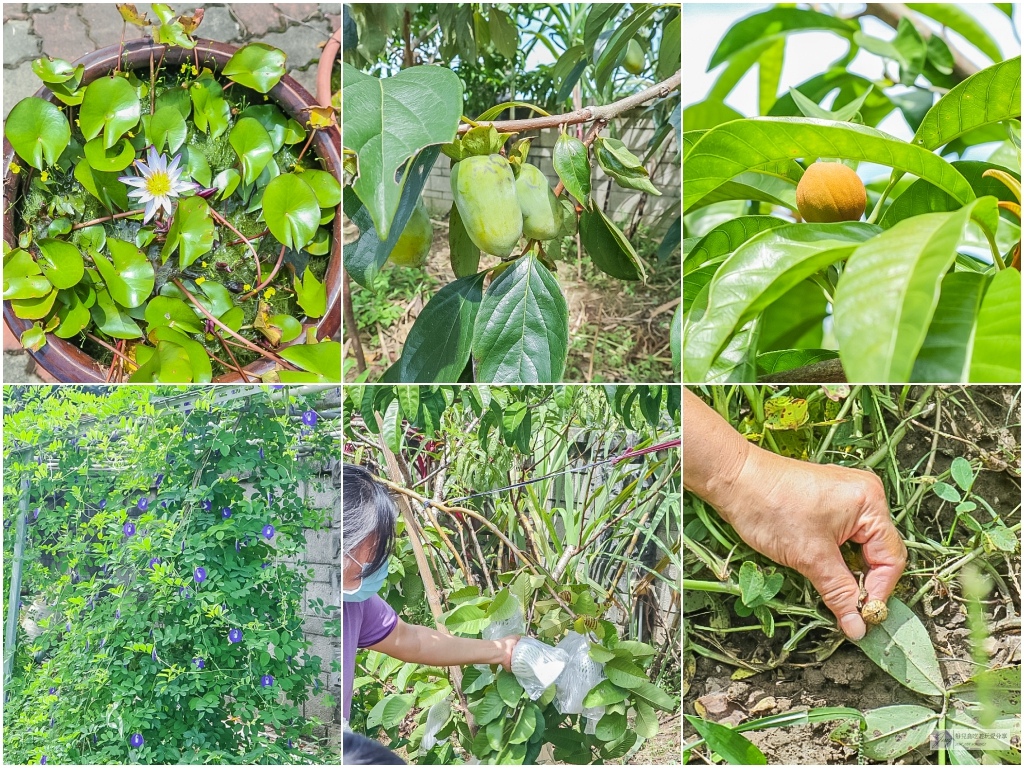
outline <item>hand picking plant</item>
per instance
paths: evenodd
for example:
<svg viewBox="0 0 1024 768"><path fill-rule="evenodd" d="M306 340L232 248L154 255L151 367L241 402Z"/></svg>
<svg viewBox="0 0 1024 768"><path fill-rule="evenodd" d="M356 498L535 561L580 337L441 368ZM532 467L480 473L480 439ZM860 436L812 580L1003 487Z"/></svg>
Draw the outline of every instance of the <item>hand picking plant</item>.
<svg viewBox="0 0 1024 768"><path fill-rule="evenodd" d="M107 380L139 382L206 382L229 375L245 381L337 381L340 376L340 344L318 340L318 331L328 310L326 277L341 184L317 154L313 137L333 124L329 107L312 107L292 118L267 96L286 74L284 52L257 42L237 50L223 66L192 37L202 17L176 16L167 5L153 4L158 20L151 22L130 5L118 6L126 22L149 28L153 40L121 45L114 70L91 79L84 65L46 57L35 61L32 68L48 90L47 98L29 97L16 104L6 121L8 193L17 189L4 246L4 297L15 317L33 322L21 336L22 345L38 351L55 338L73 340L104 368ZM136 54L149 49L147 68Z"/></svg>
<svg viewBox="0 0 1024 768"><path fill-rule="evenodd" d="M516 7L472 6L437 6L436 17L411 9L362 6L356 16L365 36L349 49L349 61L374 70L373 75L344 64L346 214L360 229L359 239L345 247L346 273L367 290L389 258L395 265L421 265L431 246L432 228L420 195L441 152L450 160L452 199L448 241L453 280L439 290L418 315L397 361L384 374L382 381L423 382L550 382L562 379L570 342L568 302L556 276L559 267L587 254L601 271L622 281L647 281L648 266L607 208L595 202L594 163L601 167L608 184L658 197L647 164L678 131L680 72L679 10L659 5L556 6L548 9L537 37L525 46L544 46L558 60L541 75L525 72L500 86L506 92L541 91L539 80L548 77L543 106L574 111L551 115L538 103L505 99L471 119L462 116L477 102L478 58L494 69L515 70L525 64L517 43L528 34L516 26ZM553 188L530 155L531 137L521 137L527 131L559 129L552 162L560 182ZM619 138L639 109L654 124L655 136L640 158ZM413 49L406 34L403 55L385 46L379 29L396 30L422 24L423 38ZM458 68L412 64L435 46L446 61L459 57ZM678 246L677 218L662 241L658 257L665 261ZM538 116L520 120L496 120L506 111L524 107ZM534 11L523 5L520 26L535 25ZM350 333L362 373L356 328L351 314ZM482 253L501 260L484 267ZM582 98L598 100L601 105L583 107Z"/></svg>
<svg viewBox="0 0 1024 768"><path fill-rule="evenodd" d="M890 5L870 3L852 19L808 9L778 6L737 21L721 40L707 68L724 67L707 96L684 109L684 323L682 343L686 382L747 382L778 374L787 380L875 382L1020 382L1020 56L1004 58L997 43L969 13L951 5L913 4L895 13ZM779 94L783 57L808 50L785 45L791 36L812 30L827 33L849 46L847 54L804 82ZM724 102L741 78L756 63L760 70L759 115L748 118ZM994 63L979 71L926 21L959 33ZM852 62L866 52L880 58L884 74L874 81L854 72ZM904 141L876 127L900 113L913 136ZM869 35L865 16L875 16L895 28L894 40Z"/></svg>
<svg viewBox="0 0 1024 768"><path fill-rule="evenodd" d="M313 507L302 495L300 480L309 479L337 445L327 429L302 425L298 414L316 407L315 395L274 400L260 394L229 404L211 404L211 395L161 388L156 395L174 397L182 407L155 409L146 389L121 387L100 397L69 388L5 390L5 499L26 498L28 513L21 603L5 608L21 612L21 627L13 654L13 675L5 686L4 752L11 763L108 764L304 763L325 757L305 742L317 722L301 717L301 705L316 695L333 707L318 678L323 668L339 670L338 662L311 655L303 630L303 593L312 572L301 566L306 530L322 528L332 511ZM4 526L5 579L10 579L19 525ZM310 604L337 634L341 629L336 607Z"/></svg>

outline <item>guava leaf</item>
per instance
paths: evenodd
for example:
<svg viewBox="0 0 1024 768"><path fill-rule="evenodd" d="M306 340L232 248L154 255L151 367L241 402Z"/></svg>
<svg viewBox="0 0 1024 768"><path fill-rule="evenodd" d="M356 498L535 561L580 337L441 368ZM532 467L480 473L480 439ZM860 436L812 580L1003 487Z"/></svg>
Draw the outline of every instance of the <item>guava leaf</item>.
<svg viewBox="0 0 1024 768"><path fill-rule="evenodd" d="M222 74L235 82L264 94L268 93L280 80L285 74L286 54L279 49L262 43L250 43L237 51L223 68Z"/></svg>
<svg viewBox="0 0 1024 768"><path fill-rule="evenodd" d="M919 693L935 696L941 695L945 687L933 645L925 628L918 617L903 603L894 596L887 601L888 617L884 622L870 629L862 640L854 642L873 661L901 684Z"/></svg>
<svg viewBox="0 0 1024 768"><path fill-rule="evenodd" d="M243 183L247 185L251 184L257 179L272 157L274 152L272 140L263 125L256 118L244 117L236 122L230 133L229 138L230 143L241 163L243 175Z"/></svg>
<svg viewBox="0 0 1024 768"><path fill-rule="evenodd" d="M41 252L40 265L43 272L54 286L59 289L70 288L80 282L84 274L84 261L81 253L77 247L70 243L55 239L44 238L36 242Z"/></svg>
<svg viewBox="0 0 1024 768"><path fill-rule="evenodd" d="M165 262L175 249L179 249L179 262L182 269L188 267L200 257L212 249L215 228L209 206L203 198L192 196L181 200L178 205L161 254L161 263Z"/></svg>
<svg viewBox="0 0 1024 768"><path fill-rule="evenodd" d="M531 254L507 269L490 285L482 300L474 330L473 353L477 363L476 374L479 381L499 383L541 383L559 381L564 371L568 347L568 310L566 300L557 281L548 269Z"/></svg>
<svg viewBox="0 0 1024 768"><path fill-rule="evenodd" d="M278 241L290 248L298 250L305 246L315 235L320 219L320 207L313 189L299 175L289 173L280 175L270 181L263 195L264 218L270 231Z"/></svg>
<svg viewBox="0 0 1024 768"><path fill-rule="evenodd" d="M137 93L125 78L117 76L99 78L88 85L79 113L79 126L87 141L97 137L102 130L104 148L109 149L127 132L138 124L141 114L141 108Z"/></svg>
<svg viewBox="0 0 1024 768"><path fill-rule="evenodd" d="M28 97L18 102L11 111L5 123L5 134L18 156L30 165L40 170L45 166L54 164L70 142L71 133L70 126L66 117L56 105L37 97Z"/></svg>
<svg viewBox="0 0 1024 768"><path fill-rule="evenodd" d="M154 270L152 265L143 253L134 244L115 238L107 238L107 246L113 258L113 264L99 253L92 253L94 262L107 287L111 297L120 305L127 308L139 307L150 295L154 287Z"/></svg>
<svg viewBox="0 0 1024 768"><path fill-rule="evenodd" d="M353 186L354 192L368 210L380 239L388 239L407 176L407 160L429 145L448 143L455 138L463 107L463 85L457 75L446 67L416 67L403 70L395 76L381 79L363 73L346 63L343 67L343 96L346 107L344 119L344 139L346 147L355 151L359 159L359 174ZM402 172L397 182L396 175L401 168Z"/></svg>

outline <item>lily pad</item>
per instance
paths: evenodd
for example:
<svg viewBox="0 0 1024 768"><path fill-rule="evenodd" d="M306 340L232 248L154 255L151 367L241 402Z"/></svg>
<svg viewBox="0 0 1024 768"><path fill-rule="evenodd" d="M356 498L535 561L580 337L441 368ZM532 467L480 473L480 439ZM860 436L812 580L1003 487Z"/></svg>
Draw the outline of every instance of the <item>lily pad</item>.
<svg viewBox="0 0 1024 768"><path fill-rule="evenodd" d="M149 332L150 340L159 343L168 342L179 346L184 349L189 358L192 371L192 381L199 383L209 383L212 379L212 369L209 357L202 345L179 331L168 327L159 327Z"/></svg>
<svg viewBox="0 0 1024 768"><path fill-rule="evenodd" d="M51 288L46 294L38 297L11 300L11 305L17 317L25 319L40 319L47 316L50 312L55 302L58 293L57 290Z"/></svg>
<svg viewBox="0 0 1024 768"><path fill-rule="evenodd" d="M278 108L271 104L249 106L241 113L240 117L247 117L255 119L265 128L272 141L274 154L283 147L288 132L287 127L288 120Z"/></svg>
<svg viewBox="0 0 1024 768"><path fill-rule="evenodd" d="M187 332L194 333L203 332L205 325L202 319L197 316L193 308L180 299L164 296L156 296L149 301L146 307L145 318L150 330L159 326L181 329Z"/></svg>
<svg viewBox="0 0 1024 768"><path fill-rule="evenodd" d="M188 267L200 257L212 249L215 228L209 206L203 198L195 196L181 200L178 205L161 254L161 263L165 262L175 249L179 249L179 262L182 269Z"/></svg>
<svg viewBox="0 0 1024 768"><path fill-rule="evenodd" d="M286 54L281 50L262 43L251 43L238 50L223 68L222 74L235 82L264 94L268 93L280 80L285 74Z"/></svg>
<svg viewBox="0 0 1024 768"><path fill-rule="evenodd" d="M58 298L64 305L58 312L59 325L53 332L57 337L66 339L74 337L87 327L90 321L89 309L79 297L75 291L69 290L59 292Z"/></svg>
<svg viewBox="0 0 1024 768"><path fill-rule="evenodd" d="M272 234L282 243L297 250L305 246L314 237L320 218L320 207L313 189L298 175L289 173L278 176L268 184L263 197L264 218Z"/></svg>
<svg viewBox="0 0 1024 768"><path fill-rule="evenodd" d="M109 149L127 132L138 124L141 114L140 102L135 90L124 77L113 76L101 78L93 82L86 88L85 95L79 114L79 125L86 139L91 140L103 132L103 146Z"/></svg>
<svg viewBox="0 0 1024 768"><path fill-rule="evenodd" d="M210 185L218 189L218 199L222 200L230 196L238 186L241 177L238 171L232 168L222 171L213 179Z"/></svg>
<svg viewBox="0 0 1024 768"><path fill-rule="evenodd" d="M115 238L108 238L107 246L113 258L113 264L100 254L94 252L93 257L96 266L105 283L111 297L123 307L132 308L140 306L151 294L154 286L154 268L146 257L134 244Z"/></svg>
<svg viewBox="0 0 1024 768"><path fill-rule="evenodd" d="M91 314L98 330L104 334L113 338L139 338L143 336L142 332L136 322L117 305L107 289L99 286L96 291L96 297L95 302L90 309Z"/></svg>
<svg viewBox="0 0 1024 768"><path fill-rule="evenodd" d="M341 346L339 342L325 341L317 344L305 344L288 347L278 352L281 357L307 371L321 375L328 381L333 382L340 381L341 373ZM286 371L281 371L283 381Z"/></svg>
<svg viewBox="0 0 1024 768"><path fill-rule="evenodd" d="M182 346L169 342L159 342L146 363L130 376L129 383L174 383L191 382L193 378L193 373L189 356L187 352Z"/></svg>
<svg viewBox="0 0 1024 768"><path fill-rule="evenodd" d="M326 289L307 266L302 280L297 275L293 282L296 293L296 299L299 305L309 318L320 318L326 313Z"/></svg>
<svg viewBox="0 0 1024 768"><path fill-rule="evenodd" d="M256 180L274 155L274 146L270 136L262 124L253 117L243 117L237 121L230 134L229 140L239 159L242 167L243 183L247 185L252 183Z"/></svg>
<svg viewBox="0 0 1024 768"><path fill-rule="evenodd" d="M87 158L82 158L75 167L74 175L79 182L110 211L118 210L123 211L128 210L129 200L126 185L118 180L118 174L114 172L104 172L92 168Z"/></svg>
<svg viewBox="0 0 1024 768"><path fill-rule="evenodd" d="M152 116L147 116L143 118L147 140L160 151L166 143L169 153L174 153L182 146L187 136L187 126L184 117L177 106L169 105L158 108Z"/></svg>
<svg viewBox="0 0 1024 768"><path fill-rule="evenodd" d="M308 183L316 195L318 203L321 208L334 208L341 202L341 184L334 175L322 170L306 170L299 173L300 178Z"/></svg>
<svg viewBox="0 0 1024 768"><path fill-rule="evenodd" d="M66 117L57 106L43 99L33 96L22 100L16 104L10 113L5 124L5 135L18 155L27 163L39 170L55 163L69 143L71 136L70 126Z"/></svg>
<svg viewBox="0 0 1024 768"><path fill-rule="evenodd" d="M84 275L84 261L81 253L77 247L70 243L55 239L45 238L40 240L37 244L41 253L40 266L42 270L54 287L61 289L66 289L78 284Z"/></svg>
<svg viewBox="0 0 1024 768"><path fill-rule="evenodd" d="M98 171L111 173L122 171L130 165L135 158L135 149L127 139L122 140L120 149L113 148L113 154L103 146L102 139L96 138L86 143L84 147L85 156L91 168Z"/></svg>
<svg viewBox="0 0 1024 768"><path fill-rule="evenodd" d="M32 70L43 82L48 84L63 83L75 77L78 68L63 59L56 59L49 57L36 59L32 63ZM80 69L84 72L84 66L79 64Z"/></svg>

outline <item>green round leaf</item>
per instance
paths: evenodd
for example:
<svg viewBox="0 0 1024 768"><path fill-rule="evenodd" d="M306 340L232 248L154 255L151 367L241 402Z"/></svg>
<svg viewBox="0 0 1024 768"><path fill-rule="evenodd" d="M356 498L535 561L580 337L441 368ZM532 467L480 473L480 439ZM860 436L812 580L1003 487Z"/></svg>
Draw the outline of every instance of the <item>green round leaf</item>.
<svg viewBox="0 0 1024 768"><path fill-rule="evenodd" d="M287 119L277 107L271 104L249 106L242 112L240 117L249 117L258 120L267 131L273 143L273 149L274 153L278 152L284 144L288 133L287 126Z"/></svg>
<svg viewBox="0 0 1024 768"><path fill-rule="evenodd" d="M46 238L38 241L37 245L41 252L40 266L46 276L57 289L66 289L78 284L84 275L84 261L81 253L77 247L70 243L55 239Z"/></svg>
<svg viewBox="0 0 1024 768"><path fill-rule="evenodd" d="M222 200L230 196L238 186L241 177L237 170L230 168L220 172L212 181L210 185L218 189L218 199Z"/></svg>
<svg viewBox="0 0 1024 768"><path fill-rule="evenodd" d="M135 150L127 139L122 140L120 150L115 149L113 155L105 149L101 138L96 138L86 143L84 147L85 156L91 168L97 171L106 172L120 172L129 166L135 158Z"/></svg>
<svg viewBox="0 0 1024 768"><path fill-rule="evenodd" d="M297 175L288 173L277 176L268 184L262 200L265 221L272 234L282 243L293 249L300 249L310 242L315 234L320 221L320 207L313 189Z"/></svg>
<svg viewBox="0 0 1024 768"><path fill-rule="evenodd" d="M65 60L47 57L37 59L32 62L32 71L46 84L63 83L75 76L76 68Z"/></svg>
<svg viewBox="0 0 1024 768"><path fill-rule="evenodd" d="M296 293L296 300L308 317L313 318L322 317L326 311L326 291L324 285L319 282L308 266L301 281L297 275L294 279L293 283Z"/></svg>
<svg viewBox="0 0 1024 768"><path fill-rule="evenodd" d="M223 75L236 82L264 94L269 92L280 80L285 73L286 54L277 48L261 43L251 43L235 53L222 70Z"/></svg>
<svg viewBox="0 0 1024 768"><path fill-rule="evenodd" d="M3 299L30 299L44 297L52 291L52 285L48 279L41 275L32 275L9 277L5 276L3 287Z"/></svg>
<svg viewBox="0 0 1024 768"><path fill-rule="evenodd" d="M58 295L64 305L57 313L60 324L53 333L60 338L72 338L87 327L90 321L90 314L87 306L81 300L75 291L63 291Z"/></svg>
<svg viewBox="0 0 1024 768"><path fill-rule="evenodd" d="M281 330L281 342L287 343L297 338L302 332L302 324L295 318L290 315L282 314L278 314L269 318L270 324Z"/></svg>
<svg viewBox="0 0 1024 768"><path fill-rule="evenodd" d="M56 105L37 97L27 97L14 106L5 124L5 135L18 155L28 164L40 170L46 166L55 163L69 143L71 135L70 126L66 117Z"/></svg>
<svg viewBox="0 0 1024 768"><path fill-rule="evenodd" d="M161 261L165 262L175 249L179 248L179 262L182 269L186 268L201 256L211 250L214 238L214 224L209 206L203 198L195 196L183 199L179 202L161 254Z"/></svg>
<svg viewBox="0 0 1024 768"><path fill-rule="evenodd" d="M99 253L93 254L95 264L106 285L110 295L117 303L126 308L138 307L151 295L154 285L154 268L146 257L134 244L114 238L108 238L107 247L113 257L113 265Z"/></svg>
<svg viewBox="0 0 1024 768"><path fill-rule="evenodd" d="M149 141L160 152L166 143L169 153L175 153L185 141L187 134L187 128L184 117L177 106L169 105L160 108L150 117L143 118L146 128L146 135Z"/></svg>
<svg viewBox="0 0 1024 768"><path fill-rule="evenodd" d="M163 296L155 296L146 304L145 319L151 330L156 327L163 326L182 329L187 332L194 333L201 333L204 329L204 323L190 306L180 299Z"/></svg>
<svg viewBox="0 0 1024 768"><path fill-rule="evenodd" d="M135 89L122 77L113 76L101 78L91 83L86 89L79 116L79 126L87 140L91 140L103 132L103 146L108 149L139 122L141 111L139 99Z"/></svg>
<svg viewBox="0 0 1024 768"><path fill-rule="evenodd" d="M25 319L40 319L46 317L50 312L55 302L57 295L57 291L52 289L43 296L23 299L12 299L11 304L17 317Z"/></svg>
<svg viewBox="0 0 1024 768"><path fill-rule="evenodd" d="M305 344L288 347L278 352L281 357L307 371L321 375L328 381L335 382L340 381L341 373L341 346L339 342L325 341L317 344Z"/></svg>
<svg viewBox="0 0 1024 768"><path fill-rule="evenodd" d="M255 181L271 159L274 152L274 146L270 136L262 124L254 118L244 117L237 121L230 133L229 140L232 147L241 161L244 184L248 185Z"/></svg>
<svg viewBox="0 0 1024 768"><path fill-rule="evenodd" d="M298 175L310 185L316 195L320 208L333 208L338 205L341 199L341 188L340 183L334 175L322 170L305 170Z"/></svg>

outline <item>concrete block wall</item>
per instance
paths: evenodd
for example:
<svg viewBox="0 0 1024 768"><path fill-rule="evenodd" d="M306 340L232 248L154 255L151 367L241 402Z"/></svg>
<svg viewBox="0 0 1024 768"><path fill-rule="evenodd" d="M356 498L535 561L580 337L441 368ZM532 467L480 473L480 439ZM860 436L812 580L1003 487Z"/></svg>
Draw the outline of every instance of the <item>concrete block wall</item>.
<svg viewBox="0 0 1024 768"><path fill-rule="evenodd" d="M643 218L646 225L656 228L656 234L661 234L673 218L669 212L679 213L681 201L681 171L677 144L672 134L647 165L654 184L663 193L660 197L649 195L644 209ZM609 214L613 221L621 224L631 216L643 193L623 188L606 176L597 163L592 178L594 196L599 206ZM441 154L427 179L422 195L426 208L433 218L442 218L448 213L453 202L450 187L450 160ZM534 136L527 161L537 166L549 178L552 188L559 180L552 167L552 151L559 134L556 130L548 130ZM646 146L654 134L653 126L648 120L627 131L622 140L633 153L643 160Z"/></svg>

